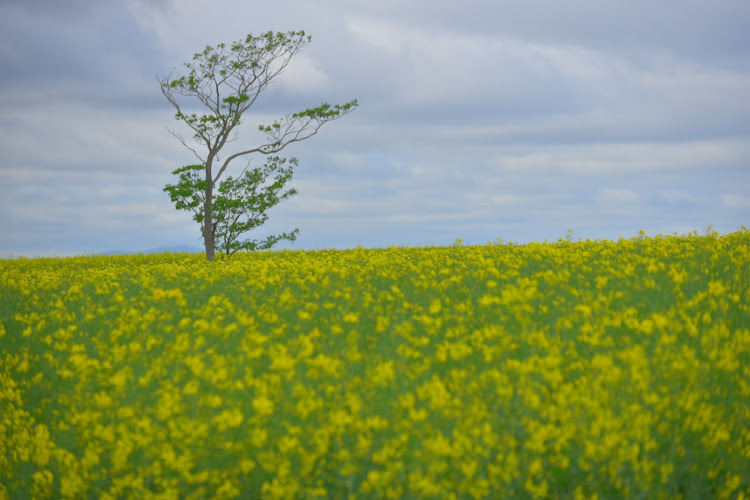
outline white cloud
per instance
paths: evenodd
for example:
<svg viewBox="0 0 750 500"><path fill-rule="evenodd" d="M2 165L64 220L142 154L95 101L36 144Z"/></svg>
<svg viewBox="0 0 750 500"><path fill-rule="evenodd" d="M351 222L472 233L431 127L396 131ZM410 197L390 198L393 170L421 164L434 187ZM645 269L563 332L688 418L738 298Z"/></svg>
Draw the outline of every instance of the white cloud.
<svg viewBox="0 0 750 500"><path fill-rule="evenodd" d="M622 188L600 188L594 198L596 203L612 207L620 207L623 205L632 205L638 203L640 199L639 194L631 190Z"/></svg>
<svg viewBox="0 0 750 500"><path fill-rule="evenodd" d="M408 48L407 46L407 36L408 30L404 27L398 27L392 23L362 18L350 19L346 22L347 30L357 38L374 48L379 50L383 50L393 56L402 56Z"/></svg>
<svg viewBox="0 0 750 500"><path fill-rule="evenodd" d="M720 196L721 202L723 205L729 208L746 210L750 211L750 197L741 195L729 194L725 194Z"/></svg>
<svg viewBox="0 0 750 500"><path fill-rule="evenodd" d="M661 198L666 201L672 203L684 203L693 204L697 201L696 197L688 192L683 190L671 189L661 190L660 194Z"/></svg>
<svg viewBox="0 0 750 500"><path fill-rule="evenodd" d="M137 110L131 111L100 108L85 104L53 98L49 100L21 106L10 104L4 111L4 115L14 126L4 128L4 133L0 135L0 146L5 154L26 163L31 163L37 168L56 170L63 174L72 170L90 170L96 172L114 170L120 171L123 176L131 177L154 172L155 163L166 169L172 165L171 158L175 158L181 147L167 131L167 125L172 126L172 113L165 109L156 111ZM2 102L6 102L6 95L0 97ZM28 155L31 151L33 162Z"/></svg>
<svg viewBox="0 0 750 500"><path fill-rule="evenodd" d="M329 77L321 68L319 63L305 54L298 54L290 64L280 76L278 82L280 86L290 93L297 95L319 95L322 91L326 89L330 81Z"/></svg>
<svg viewBox="0 0 750 500"><path fill-rule="evenodd" d="M514 195L510 194L506 194L504 195L493 195L489 196L489 200L493 206L511 207L516 207L528 205L534 199L527 196Z"/></svg>
<svg viewBox="0 0 750 500"><path fill-rule="evenodd" d="M613 143L577 143L558 145L550 144L514 146L506 153L499 147L494 163L503 170L514 171L557 172L580 175L641 175L646 173L704 171L714 168L725 168L742 169L743 159L750 157L750 142L733 139L721 141L705 141L681 143L661 143L639 142Z"/></svg>

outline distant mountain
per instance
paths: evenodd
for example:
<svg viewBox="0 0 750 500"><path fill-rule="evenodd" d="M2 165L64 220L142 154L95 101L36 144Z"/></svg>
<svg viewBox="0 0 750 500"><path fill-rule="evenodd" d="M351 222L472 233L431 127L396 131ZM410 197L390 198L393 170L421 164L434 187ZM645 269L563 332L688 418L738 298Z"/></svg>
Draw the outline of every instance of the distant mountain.
<svg viewBox="0 0 750 500"><path fill-rule="evenodd" d="M173 245L169 246L166 246L144 250L129 251L127 250L112 250L99 254L102 255L125 255L142 253L146 254L155 253L194 253L203 252L204 248L187 245Z"/></svg>

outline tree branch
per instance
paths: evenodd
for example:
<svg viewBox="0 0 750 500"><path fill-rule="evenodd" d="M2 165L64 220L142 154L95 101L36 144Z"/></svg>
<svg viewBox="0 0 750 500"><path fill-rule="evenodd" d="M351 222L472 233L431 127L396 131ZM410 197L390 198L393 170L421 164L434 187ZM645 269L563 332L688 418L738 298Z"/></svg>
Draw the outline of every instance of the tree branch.
<svg viewBox="0 0 750 500"><path fill-rule="evenodd" d="M187 144L183 137L172 130L168 128L167 130L176 138L181 142L183 146L190 150L202 163L205 163L205 159L200 156L194 149Z"/></svg>
<svg viewBox="0 0 750 500"><path fill-rule="evenodd" d="M269 142L258 147L239 152L227 157L216 176L215 181L219 179L232 160L238 157L254 153L274 154L279 152L292 143L303 141L315 135L324 124L337 119L353 111L359 104L354 100L343 105L331 106L325 103L317 108L311 108L284 118L282 122L277 121L273 125L260 127L261 130L267 133ZM311 130L308 134L302 135L306 130Z"/></svg>

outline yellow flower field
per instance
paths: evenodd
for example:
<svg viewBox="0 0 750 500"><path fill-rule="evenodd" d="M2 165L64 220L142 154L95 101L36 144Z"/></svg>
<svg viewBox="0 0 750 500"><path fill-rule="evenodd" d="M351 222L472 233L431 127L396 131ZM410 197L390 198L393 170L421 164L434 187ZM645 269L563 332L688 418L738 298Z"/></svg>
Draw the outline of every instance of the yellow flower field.
<svg viewBox="0 0 750 500"><path fill-rule="evenodd" d="M0 498L341 498L750 498L750 231L744 230L728 235L638 237L616 241L567 241L539 244L240 253L227 262L208 263L202 255L179 254L0 260Z"/></svg>

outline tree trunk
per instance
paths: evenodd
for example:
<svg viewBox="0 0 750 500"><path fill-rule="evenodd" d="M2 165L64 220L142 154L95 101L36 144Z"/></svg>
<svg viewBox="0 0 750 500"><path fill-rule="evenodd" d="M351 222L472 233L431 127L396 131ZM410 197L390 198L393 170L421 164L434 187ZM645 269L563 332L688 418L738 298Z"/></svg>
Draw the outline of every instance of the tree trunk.
<svg viewBox="0 0 750 500"><path fill-rule="evenodd" d="M215 261L215 240L213 228L212 203L213 193L212 173L211 171L212 155L209 155L206 164L206 186L204 210L203 233L205 248L207 260L211 262Z"/></svg>
<svg viewBox="0 0 750 500"><path fill-rule="evenodd" d="M212 212L212 190L209 186L206 193L206 199L204 207L204 226L203 235L207 260L213 262L215 259L215 245L213 229Z"/></svg>

